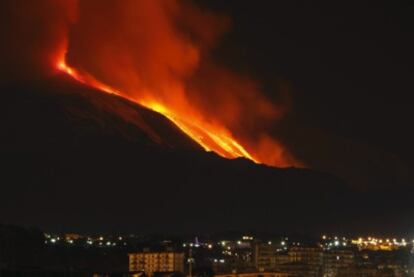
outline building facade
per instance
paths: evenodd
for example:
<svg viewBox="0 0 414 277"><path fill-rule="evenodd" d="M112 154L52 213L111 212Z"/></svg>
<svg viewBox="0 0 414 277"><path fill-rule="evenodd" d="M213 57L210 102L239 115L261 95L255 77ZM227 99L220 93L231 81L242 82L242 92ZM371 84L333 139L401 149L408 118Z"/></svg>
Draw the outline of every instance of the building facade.
<svg viewBox="0 0 414 277"><path fill-rule="evenodd" d="M286 273L280 272L251 272L249 273L235 273L225 274L215 275L215 277L288 277L290 276Z"/></svg>
<svg viewBox="0 0 414 277"><path fill-rule="evenodd" d="M184 263L185 257L184 253L175 252L171 251L165 252L146 252L132 253L128 254L129 260L129 272L145 272L146 275L152 277L154 273L161 272L177 272L184 273Z"/></svg>
<svg viewBox="0 0 414 277"><path fill-rule="evenodd" d="M275 260L278 247L274 245L267 243L256 243L253 247L253 259L254 267L259 271L267 271L271 270L275 268L276 262Z"/></svg>
<svg viewBox="0 0 414 277"><path fill-rule="evenodd" d="M341 271L353 269L355 266L355 256L354 251L346 249L338 249L334 250L328 251L324 253L324 277L334 277L338 276Z"/></svg>

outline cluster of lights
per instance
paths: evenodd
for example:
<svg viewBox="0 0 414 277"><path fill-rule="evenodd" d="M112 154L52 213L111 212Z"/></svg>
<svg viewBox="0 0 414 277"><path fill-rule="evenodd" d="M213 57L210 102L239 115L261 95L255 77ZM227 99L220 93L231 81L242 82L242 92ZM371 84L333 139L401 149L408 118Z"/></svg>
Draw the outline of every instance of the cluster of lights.
<svg viewBox="0 0 414 277"><path fill-rule="evenodd" d="M252 247L253 236L243 236L238 240L221 240L213 242L212 241L206 242L199 242L197 238L196 238L195 242L184 242L182 245L183 248L201 248L213 251L219 250L221 255L226 256L240 256L238 251L243 249L247 251ZM212 259L217 263L224 263L224 259Z"/></svg>
<svg viewBox="0 0 414 277"><path fill-rule="evenodd" d="M244 236L243 235L242 240L232 241L226 240L218 241L216 244L220 247L224 249L230 250L233 248L250 246L250 241L254 238L250 236ZM202 247L212 249L214 248L214 244L210 242L206 243L195 243L189 242L191 243L184 243L181 245L185 248L188 247L192 248L193 247L197 247L195 248ZM268 243L271 244L271 242Z"/></svg>
<svg viewBox="0 0 414 277"><path fill-rule="evenodd" d="M322 246L326 249L328 250L332 248L347 247L349 244L349 240L345 237L341 237L337 236L329 237L325 235L323 235L322 238Z"/></svg>
<svg viewBox="0 0 414 277"><path fill-rule="evenodd" d="M61 241L61 238L62 237L49 234L44 234L45 240L45 244L55 244Z"/></svg>
<svg viewBox="0 0 414 277"><path fill-rule="evenodd" d="M61 235L63 236L48 234L44 234L45 238L45 244L58 245L66 244L71 245L75 244L80 245L84 243L88 246L93 246L112 247L120 245L126 246L126 242L123 241L123 237L119 236L111 239L106 239L102 236L96 237L97 238L90 237L86 237L78 235L71 234Z"/></svg>
<svg viewBox="0 0 414 277"><path fill-rule="evenodd" d="M182 246L184 248L201 248L199 247L203 248L206 248L210 250L213 249L213 244L211 243L183 243Z"/></svg>
<svg viewBox="0 0 414 277"><path fill-rule="evenodd" d="M395 238L394 239L384 238L368 237L366 238L360 237L356 239L348 239L344 237L341 238L337 236L331 237L324 235L322 237L322 243L325 248L329 249L335 247L345 247L349 245L354 245L361 249L382 250L393 250L402 247L408 246L409 242L403 238L399 240ZM414 246L414 239L411 244Z"/></svg>
<svg viewBox="0 0 414 277"><path fill-rule="evenodd" d="M360 237L360 238L353 240L352 239L352 243L362 249L386 250L391 250L396 249L402 247L407 247L409 243L408 243L406 239L402 238L401 240L395 239L397 238L392 239L386 238L385 239L372 237L364 238ZM414 245L414 239L411 244Z"/></svg>

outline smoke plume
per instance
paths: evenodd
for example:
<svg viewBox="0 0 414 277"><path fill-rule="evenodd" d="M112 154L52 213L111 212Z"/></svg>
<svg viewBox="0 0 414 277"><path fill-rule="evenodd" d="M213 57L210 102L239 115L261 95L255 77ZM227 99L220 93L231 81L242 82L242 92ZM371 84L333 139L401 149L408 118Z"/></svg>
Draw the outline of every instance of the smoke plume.
<svg viewBox="0 0 414 277"><path fill-rule="evenodd" d="M5 31L7 40L6 51L1 52L6 63L2 70L13 76L24 75L29 72L33 75L47 75L53 73L59 60L65 59L67 64L81 74L87 75L112 88L124 96L146 106L165 113L184 129L191 129L194 137L201 137L207 148L227 157L245 156L259 162L275 166L290 166L299 164L269 132L275 122L282 118L286 110L283 104L271 102L260 89L260 84L248 76L236 73L213 60L209 54L224 33L230 29L230 20L225 16L204 10L187 1L169 0L94 0L80 1L50 0L6 1L8 27Z"/></svg>
<svg viewBox="0 0 414 277"><path fill-rule="evenodd" d="M76 20L77 8L77 4L76 0L3 0L0 4L2 22L0 31L2 39L0 54L1 62L0 71L2 80L19 79L33 79L40 78L52 74L57 71L54 65L59 56L66 47L69 24Z"/></svg>

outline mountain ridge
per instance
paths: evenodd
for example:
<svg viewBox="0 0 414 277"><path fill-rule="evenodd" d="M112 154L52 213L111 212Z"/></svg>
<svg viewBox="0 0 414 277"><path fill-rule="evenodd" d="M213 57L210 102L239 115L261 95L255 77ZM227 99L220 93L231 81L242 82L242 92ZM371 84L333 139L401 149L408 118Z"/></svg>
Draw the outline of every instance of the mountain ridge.
<svg viewBox="0 0 414 277"><path fill-rule="evenodd" d="M377 204L385 201L388 193L383 191L358 195L341 180L328 174L306 169L287 168L283 169L259 165L244 159L228 160L207 152L189 138L163 116L117 96L99 92L62 76L53 79L15 84L1 84L4 100L0 111L3 130L0 140L1 163L4 173L0 180L4 185L2 189L0 222L34 225L49 229L124 230L157 231L167 228L177 231L209 231L243 229L272 230L276 228L315 231L333 226L337 227L348 222L381 213L365 197L377 194Z"/></svg>

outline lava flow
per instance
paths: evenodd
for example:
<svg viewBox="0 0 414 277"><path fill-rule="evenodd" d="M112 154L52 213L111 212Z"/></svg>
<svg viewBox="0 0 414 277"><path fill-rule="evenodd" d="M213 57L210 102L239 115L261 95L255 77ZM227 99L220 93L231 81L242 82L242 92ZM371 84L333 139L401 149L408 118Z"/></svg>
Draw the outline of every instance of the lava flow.
<svg viewBox="0 0 414 277"><path fill-rule="evenodd" d="M83 74L67 65L64 56L57 64L57 69L68 74L76 80L82 83L95 88L106 93L118 95L152 110L165 116L171 121L180 129L200 145L207 151L212 151L226 158L234 158L243 157L251 160L257 163L260 163L255 159L235 140L227 130L211 126L193 119L190 121L174 113L166 107L159 103L153 101L151 102L141 101L137 99L129 97L120 91L104 84L88 74Z"/></svg>
<svg viewBox="0 0 414 277"><path fill-rule="evenodd" d="M91 0L85 1L69 0L7 1L8 13L11 24L4 40L8 51L1 51L4 64L2 73L23 78L44 78L57 72L64 72L80 82L104 92L118 95L162 114L207 151L212 151L226 158L244 157L257 163L280 167L301 166L276 135L277 122L282 119L290 103L283 91L262 91L262 85L251 77L233 69L236 65L222 66L212 53L220 38L230 27L231 23L228 17L197 6L190 0L122 0Z"/></svg>

